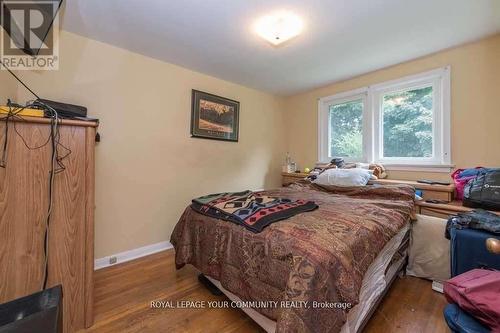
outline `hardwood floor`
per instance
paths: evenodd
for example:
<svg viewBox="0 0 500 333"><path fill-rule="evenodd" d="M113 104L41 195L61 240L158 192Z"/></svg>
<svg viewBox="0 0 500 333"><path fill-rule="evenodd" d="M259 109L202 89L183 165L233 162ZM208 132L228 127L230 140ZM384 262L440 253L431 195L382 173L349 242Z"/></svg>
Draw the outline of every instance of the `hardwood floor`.
<svg viewBox="0 0 500 333"><path fill-rule="evenodd" d="M197 332L262 332L264 331L239 309L209 309L205 308L193 309L154 309L150 307L151 301L158 300L178 302L182 300L199 301L225 300L224 296L213 296L198 282L196 269L189 267L185 267L179 271L175 270L173 249L136 260L101 270L95 272L95 302L94 307L95 325L83 332ZM431 290L431 282L411 277L397 278L397 280L368 324L364 332L375 333L409 332L413 333L424 332L448 332L442 314L446 301L442 295Z"/></svg>

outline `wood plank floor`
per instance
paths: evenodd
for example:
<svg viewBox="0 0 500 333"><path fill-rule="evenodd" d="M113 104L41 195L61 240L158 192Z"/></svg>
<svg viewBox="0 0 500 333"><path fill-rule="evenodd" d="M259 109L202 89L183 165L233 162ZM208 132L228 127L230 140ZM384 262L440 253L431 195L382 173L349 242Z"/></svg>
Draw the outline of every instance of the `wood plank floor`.
<svg viewBox="0 0 500 333"><path fill-rule="evenodd" d="M166 300L170 301L185 300L198 301L225 300L224 296L213 296L198 282L196 269L189 267L185 267L179 271L175 270L173 249L143 258L97 271L95 275L95 325L83 332L97 332L101 333L112 332L205 332L262 332L259 326L239 309L151 309L150 305L152 300ZM446 301L442 295L431 290L431 282L411 277L397 278L397 280L368 324L364 332L376 333L409 332L413 333L426 332L448 332L442 314Z"/></svg>

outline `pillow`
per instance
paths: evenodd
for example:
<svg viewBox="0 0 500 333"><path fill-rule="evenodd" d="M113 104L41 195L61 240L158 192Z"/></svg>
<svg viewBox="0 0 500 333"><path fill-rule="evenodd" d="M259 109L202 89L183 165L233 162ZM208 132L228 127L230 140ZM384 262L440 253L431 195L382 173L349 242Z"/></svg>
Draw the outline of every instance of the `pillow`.
<svg viewBox="0 0 500 333"><path fill-rule="evenodd" d="M314 182L316 184L326 186L339 186L344 187L361 186L365 186L371 178L371 174L369 170L358 168L353 169L330 169L326 170L318 176Z"/></svg>

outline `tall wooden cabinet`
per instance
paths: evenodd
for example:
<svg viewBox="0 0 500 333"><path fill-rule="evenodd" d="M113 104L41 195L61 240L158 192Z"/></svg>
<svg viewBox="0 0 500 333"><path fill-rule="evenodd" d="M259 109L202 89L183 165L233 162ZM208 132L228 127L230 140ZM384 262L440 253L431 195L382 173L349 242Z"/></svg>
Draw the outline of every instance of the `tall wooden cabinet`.
<svg viewBox="0 0 500 333"><path fill-rule="evenodd" d="M51 157L51 148L50 144L38 149L28 149L16 130L31 148L41 146L50 136L50 119L25 117L22 121L18 121L9 123L7 152L5 168L0 168L0 303L5 302L41 290L43 282L44 252L44 226L49 200L48 185ZM60 143L71 150L70 155L62 161L66 169L55 175L53 209L49 237L49 263L48 286L63 284L63 325L65 333L73 332L93 324L93 276L94 254L94 153L96 124L91 122L64 120L59 125ZM5 136L5 120L0 122L0 157L2 153Z"/></svg>

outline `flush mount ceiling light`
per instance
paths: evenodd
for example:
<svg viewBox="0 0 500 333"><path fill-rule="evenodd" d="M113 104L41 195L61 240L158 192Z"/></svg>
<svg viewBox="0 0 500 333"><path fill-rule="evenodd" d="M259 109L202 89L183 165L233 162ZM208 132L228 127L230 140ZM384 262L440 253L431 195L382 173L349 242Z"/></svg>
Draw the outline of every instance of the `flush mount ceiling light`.
<svg viewBox="0 0 500 333"><path fill-rule="evenodd" d="M291 12L287 11L283 11L262 17L258 19L255 25L255 30L258 35L274 45L278 45L299 35L303 28L302 20L298 16Z"/></svg>

